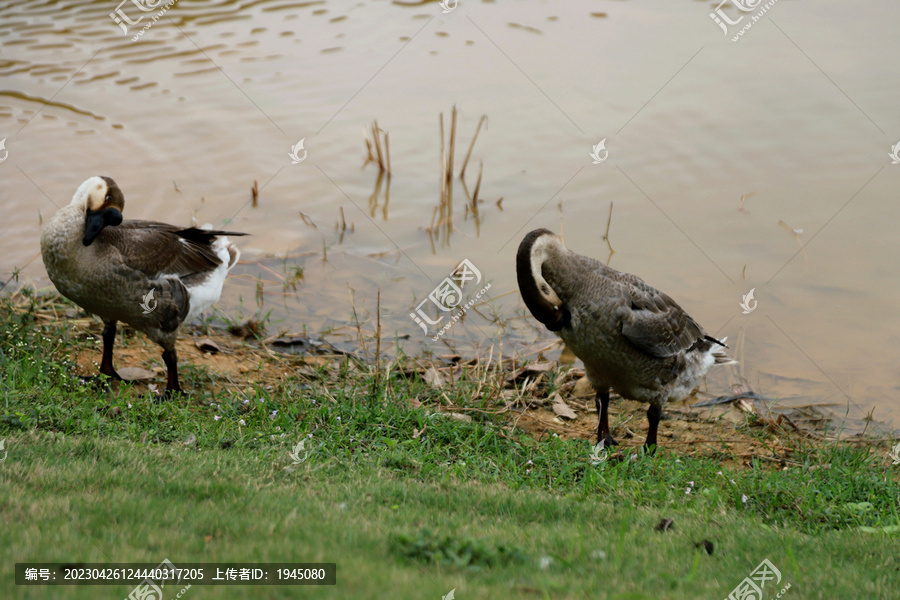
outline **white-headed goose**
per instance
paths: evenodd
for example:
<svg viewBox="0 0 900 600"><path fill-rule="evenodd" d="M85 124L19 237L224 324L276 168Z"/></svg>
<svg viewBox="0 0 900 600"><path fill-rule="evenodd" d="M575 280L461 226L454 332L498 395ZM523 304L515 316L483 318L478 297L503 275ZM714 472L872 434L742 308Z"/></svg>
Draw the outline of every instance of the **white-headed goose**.
<svg viewBox="0 0 900 600"><path fill-rule="evenodd" d="M538 229L527 234L519 246L516 259L518 285L526 305L535 318L557 334L583 363L590 382L597 392L595 400L599 417L598 438L608 445L616 444L610 434L608 420L609 389L613 389L624 398L649 403L648 415L649 427L645 447L655 448L662 407L668 400L680 400L690 396L711 365L734 363L723 351L725 344L705 334L700 326L670 297L648 285L638 277L615 270L592 258L579 255L567 249L557 235L547 229Z"/></svg>
<svg viewBox="0 0 900 600"><path fill-rule="evenodd" d="M123 221L124 195L112 178L95 176L86 180L76 191L70 204L59 210L43 229L41 243L43 260L49 276L60 293L86 310L99 316L105 324L102 335L103 351L100 372L114 379L120 379L113 366L112 354L117 322L122 321L143 332L163 348L162 356L167 369L167 396L180 391L175 343L178 328L185 321L193 318L218 300L228 271L239 260L239 250L224 235L245 235L240 233L194 228L181 228L164 223L136 220Z"/></svg>

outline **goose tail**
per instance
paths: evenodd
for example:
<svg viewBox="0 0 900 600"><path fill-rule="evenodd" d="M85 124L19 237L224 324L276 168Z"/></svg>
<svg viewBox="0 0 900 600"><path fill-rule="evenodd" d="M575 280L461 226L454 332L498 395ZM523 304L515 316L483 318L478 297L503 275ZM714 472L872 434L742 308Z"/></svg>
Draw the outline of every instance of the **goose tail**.
<svg viewBox="0 0 900 600"><path fill-rule="evenodd" d="M738 364L738 361L727 354L722 348L729 348L725 343L728 337L724 337L721 341L711 337L712 336L705 336L705 339L713 343L707 352L713 359L713 365L723 365Z"/></svg>

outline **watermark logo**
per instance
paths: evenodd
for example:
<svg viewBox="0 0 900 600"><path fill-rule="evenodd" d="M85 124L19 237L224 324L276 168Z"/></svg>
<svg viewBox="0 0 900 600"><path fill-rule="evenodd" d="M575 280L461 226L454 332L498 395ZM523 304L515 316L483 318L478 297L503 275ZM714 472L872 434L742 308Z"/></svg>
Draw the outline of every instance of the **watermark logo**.
<svg viewBox="0 0 900 600"><path fill-rule="evenodd" d="M448 594L444 595L442 595L442 600L455 600L455 589L457 588L453 588Z"/></svg>
<svg viewBox="0 0 900 600"><path fill-rule="evenodd" d="M307 156L307 152L304 148L305 137L303 138L292 147L289 155L292 159L292 164L297 164L303 161ZM302 156L298 155L301 150L302 152Z"/></svg>
<svg viewBox="0 0 900 600"><path fill-rule="evenodd" d="M294 465L300 464L306 460L308 456L308 451L305 451L305 447L306 439L299 441L298 443L289 454L293 461ZM303 453L302 457L299 455Z"/></svg>
<svg viewBox="0 0 900 600"><path fill-rule="evenodd" d="M2 151L2 157L0 157L0 163L4 162L8 157L9 153L8 150L6 150L5 146L6 138L3 138L0 142L0 151ZM898 143L898 146L900 146L900 143Z"/></svg>
<svg viewBox="0 0 900 600"><path fill-rule="evenodd" d="M135 587L124 600L163 600L164 596L163 589L167 582L171 584L179 585L180 577L180 571L167 557L155 568L150 570L151 576L146 579ZM180 590L173 598L181 598L186 591L192 587L188 584Z"/></svg>
<svg viewBox="0 0 900 600"><path fill-rule="evenodd" d="M453 271L450 276L446 278L418 305L410 316L422 329L424 333L428 336L428 325L437 326L443 321L445 315L439 314L437 319L432 320L424 310L423 305L430 301L442 312L451 312L458 308L461 308L442 327L431 340L436 341L457 321L463 316L468 309L491 288L490 282L464 305L462 305L463 296L462 292L467 283L474 280L475 285L481 284L482 274L468 259L464 259Z"/></svg>
<svg viewBox="0 0 900 600"><path fill-rule="evenodd" d="M1 440L0 441L0 452L2 452L2 458L0 458L0 463L1 463L6 460L6 459L8 455L8 451L5 450L5 439ZM897 446L900 447L900 445Z"/></svg>
<svg viewBox="0 0 900 600"><path fill-rule="evenodd" d="M761 600L764 598L762 590L765 586L767 582L774 580L774 585L778 585L782 579L782 574L768 559L764 559L754 570L751 574L742 581L729 595L725 600ZM788 583L775 598L780 598L784 592L792 586Z"/></svg>
<svg viewBox="0 0 900 600"><path fill-rule="evenodd" d="M900 164L900 142L892 146L889 156L892 160L892 164ZM2 148L2 143L5 139L0 142L0 148ZM4 156L4 159L0 159L0 162L6 158Z"/></svg>
<svg viewBox="0 0 900 600"><path fill-rule="evenodd" d="M128 28L129 25L137 25L144 19L144 14L139 15L137 19L133 20L125 13L122 7L129 2L134 5L137 9L143 13L148 13L158 8L164 0L123 0L109 16L122 30L125 36L129 35ZM174 5L177 0L169 0L132 39L132 42L136 41L157 21Z"/></svg>
<svg viewBox="0 0 900 600"><path fill-rule="evenodd" d="M752 288L747 294L742 297L742 302L739 304L743 310L743 314L750 314L757 306L757 302L754 298L754 294L755 288Z"/></svg>
<svg viewBox="0 0 900 600"><path fill-rule="evenodd" d="M741 27L731 39L732 43L738 41L743 34L751 27L762 18L762 17L778 0L769 0L763 5L763 0L723 0L709 15L712 20L723 30L724 35L729 35L729 26L733 26L740 25L746 16L749 16L749 21L742 25ZM735 6L738 10L744 13L749 13L762 6L755 15L751 15L742 15L733 20L724 12L722 7L729 2Z"/></svg>
<svg viewBox="0 0 900 600"><path fill-rule="evenodd" d="M592 449L590 456L591 465L595 466L602 463L606 461L605 440L601 439Z"/></svg>
<svg viewBox="0 0 900 600"><path fill-rule="evenodd" d="M439 4L442 9L442 13L446 14L452 12L456 8L458 4L458 0L441 0Z"/></svg>
<svg viewBox="0 0 900 600"><path fill-rule="evenodd" d="M892 465L896 465L900 464L900 443L899 443L891 449L893 450L889 453L889 457L893 460ZM2 449L2 441L0 441L0 449Z"/></svg>
<svg viewBox="0 0 900 600"><path fill-rule="evenodd" d="M608 157L609 152L605 147L606 137L593 147L590 155L593 160L593 164L599 164L605 161ZM601 158L601 152L603 153Z"/></svg>
<svg viewBox="0 0 900 600"><path fill-rule="evenodd" d="M143 301L139 304L143 310L143 314L147 315L154 311L158 304L154 297L155 288L151 288L151 289L147 294L143 296Z"/></svg>

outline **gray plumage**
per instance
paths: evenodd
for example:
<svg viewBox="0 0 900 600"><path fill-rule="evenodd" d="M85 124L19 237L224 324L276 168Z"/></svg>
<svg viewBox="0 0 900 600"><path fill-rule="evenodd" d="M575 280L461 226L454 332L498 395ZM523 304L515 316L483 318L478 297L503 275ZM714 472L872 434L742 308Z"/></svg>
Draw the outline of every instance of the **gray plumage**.
<svg viewBox="0 0 900 600"><path fill-rule="evenodd" d="M238 260L240 252L224 235L241 235L245 234L197 228L181 228L163 223L137 220L123 221L124 196L113 180L107 177L91 177L78 188L70 204L59 210L44 228L41 239L42 256L49 276L61 294L102 319L105 325L103 333L104 349L100 372L115 379L119 378L112 365L112 349L117 321L122 321L143 332L163 348L163 357L168 370L167 393L179 391L175 345L178 329L183 322L196 316L218 300L227 272Z"/></svg>
<svg viewBox="0 0 900 600"><path fill-rule="evenodd" d="M723 351L725 344L704 334L703 330L672 298L650 286L636 276L618 271L597 260L577 254L567 249L556 235L544 228L530 232L521 242L517 255L517 276L523 299L534 316L558 334L566 344L584 363L587 377L597 391L598 425L598 441L615 444L609 433L607 411L610 387L624 398L651 403L647 414L650 424L646 446L656 446L657 427L662 405L671 400L680 400L690 396L712 364L734 363Z"/></svg>

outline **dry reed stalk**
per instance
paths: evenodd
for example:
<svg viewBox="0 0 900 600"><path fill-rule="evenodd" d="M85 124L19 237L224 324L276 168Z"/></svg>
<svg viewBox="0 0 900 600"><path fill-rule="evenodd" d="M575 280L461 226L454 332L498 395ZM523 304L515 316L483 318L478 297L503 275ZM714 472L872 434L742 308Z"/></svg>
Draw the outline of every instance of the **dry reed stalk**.
<svg viewBox="0 0 900 600"><path fill-rule="evenodd" d="M348 291L350 296L352 312L356 326L357 336L359 343L362 348L365 355L368 359L368 352L364 337L362 333L362 327L355 306L355 292L348 282Z"/></svg>
<svg viewBox="0 0 900 600"><path fill-rule="evenodd" d="M387 172L390 177L389 135L378 126L377 120L374 120L370 128L373 139L371 142L368 137L368 132L364 130L367 153L366 163L373 162L377 164L381 172ZM382 148L381 136L384 135L384 151Z"/></svg>
<svg viewBox="0 0 900 600"><path fill-rule="evenodd" d="M376 311L377 317L376 340L376 353L375 357L376 375L380 373L380 357L381 335L380 305L380 288L378 288L377 295L377 306Z"/></svg>
<svg viewBox="0 0 900 600"><path fill-rule="evenodd" d="M479 120L476 130L463 163L460 174L460 178L463 179L465 175L467 165L475 144L482 125L487 119L487 115L485 113Z"/></svg>
<svg viewBox="0 0 900 600"><path fill-rule="evenodd" d="M455 151L456 128L458 112L456 107L454 104L451 114L451 122L449 146L449 152L445 177L446 177L447 185L449 186L452 179Z"/></svg>
<svg viewBox="0 0 900 600"><path fill-rule="evenodd" d="M479 166L479 170L473 195L472 200L472 207L477 216L477 208L478 196L482 179L483 164L480 160Z"/></svg>
<svg viewBox="0 0 900 600"><path fill-rule="evenodd" d="M252 208L256 208L258 206L259 192L258 187L258 183L255 179L252 187L251 192L252 196L251 201Z"/></svg>
<svg viewBox="0 0 900 600"><path fill-rule="evenodd" d="M443 205L445 201L447 183L448 179L447 172L447 168L445 150L445 139L444 126L443 113L440 113L440 127L441 161L441 204Z"/></svg>
<svg viewBox="0 0 900 600"><path fill-rule="evenodd" d="M377 162L380 169L384 170L384 160L380 141L379 128L376 119L372 125L372 130L377 157Z"/></svg>

